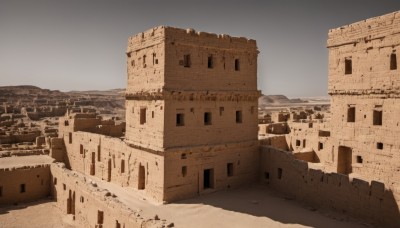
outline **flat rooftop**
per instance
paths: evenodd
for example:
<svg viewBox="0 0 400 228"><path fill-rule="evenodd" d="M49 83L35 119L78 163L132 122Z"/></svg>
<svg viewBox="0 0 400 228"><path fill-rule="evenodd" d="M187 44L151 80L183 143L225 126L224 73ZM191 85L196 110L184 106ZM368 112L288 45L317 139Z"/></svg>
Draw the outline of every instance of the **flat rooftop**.
<svg viewBox="0 0 400 228"><path fill-rule="evenodd" d="M35 155L31 156L22 156L4 157L0 158L0 169L9 168L18 168L26 166L33 166L40 165L49 164L53 163L54 159L46 155Z"/></svg>

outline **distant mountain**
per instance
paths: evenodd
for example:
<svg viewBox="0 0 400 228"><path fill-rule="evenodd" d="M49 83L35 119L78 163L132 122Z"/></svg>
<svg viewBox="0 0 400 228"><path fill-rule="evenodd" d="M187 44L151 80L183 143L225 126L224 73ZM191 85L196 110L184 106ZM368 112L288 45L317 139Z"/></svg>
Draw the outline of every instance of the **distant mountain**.
<svg viewBox="0 0 400 228"><path fill-rule="evenodd" d="M262 95L259 99L259 104L281 104L300 103L306 103L309 101L298 99L300 98L290 99L283 95Z"/></svg>

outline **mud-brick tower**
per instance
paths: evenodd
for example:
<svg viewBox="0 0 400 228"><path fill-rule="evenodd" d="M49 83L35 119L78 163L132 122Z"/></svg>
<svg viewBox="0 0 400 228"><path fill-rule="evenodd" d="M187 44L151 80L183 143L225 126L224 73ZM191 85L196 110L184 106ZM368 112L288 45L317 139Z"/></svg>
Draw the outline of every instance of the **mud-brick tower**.
<svg viewBox="0 0 400 228"><path fill-rule="evenodd" d="M361 175L365 178L382 181L389 185L400 185L400 143L399 139L400 133L400 72L398 56L400 52L400 11L355 23L335 29L329 31L328 45L329 53L329 92L331 96L332 124L332 148L328 148L331 165L337 168L337 172L344 174L349 174L353 173Z"/></svg>
<svg viewBox="0 0 400 228"><path fill-rule="evenodd" d="M258 100L260 93L257 89L257 61L258 51L255 40L207 33L161 26L139 34L130 38L127 50L128 82L126 94L126 142L147 152L163 156L164 180L164 201L171 201L221 189L228 188L252 181L257 178L258 160L257 120Z"/></svg>

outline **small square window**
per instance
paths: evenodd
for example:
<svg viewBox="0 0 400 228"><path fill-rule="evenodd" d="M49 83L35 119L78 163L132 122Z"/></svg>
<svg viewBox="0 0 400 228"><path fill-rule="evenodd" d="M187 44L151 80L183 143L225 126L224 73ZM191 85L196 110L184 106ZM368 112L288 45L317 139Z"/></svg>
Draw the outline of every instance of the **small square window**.
<svg viewBox="0 0 400 228"><path fill-rule="evenodd" d="M227 176L229 177L233 176L233 170L234 172L233 168L234 170L233 163L227 163Z"/></svg>
<svg viewBox="0 0 400 228"><path fill-rule="evenodd" d="M240 60L239 59L235 59L235 71L240 71Z"/></svg>
<svg viewBox="0 0 400 228"><path fill-rule="evenodd" d="M319 142L318 145L318 150L322 150L324 146L325 145L321 142Z"/></svg>
<svg viewBox="0 0 400 228"><path fill-rule="evenodd" d="M363 163L363 159L362 156L357 156L356 159L357 163L361 163L359 164Z"/></svg>
<svg viewBox="0 0 400 228"><path fill-rule="evenodd" d="M20 193L25 193L26 191L25 184L21 184L20 187Z"/></svg>
<svg viewBox="0 0 400 228"><path fill-rule="evenodd" d="M204 115L204 125L211 125L212 123L212 113L210 112L205 112Z"/></svg>
<svg viewBox="0 0 400 228"><path fill-rule="evenodd" d="M379 142L377 144L377 149L383 150L383 143Z"/></svg>
<svg viewBox="0 0 400 228"><path fill-rule="evenodd" d="M242 123L242 111L236 111L236 123Z"/></svg>
<svg viewBox="0 0 400 228"><path fill-rule="evenodd" d="M213 56L211 55L209 56L208 57L208 68L211 69L212 69L214 65L213 62Z"/></svg>
<svg viewBox="0 0 400 228"><path fill-rule="evenodd" d="M191 59L189 54L185 55L184 54L184 58L183 65L184 67L189 68L191 65Z"/></svg>
<svg viewBox="0 0 400 228"><path fill-rule="evenodd" d="M184 126L184 115L183 113L180 113L176 114L176 126Z"/></svg>
<svg viewBox="0 0 400 228"><path fill-rule="evenodd" d="M296 140L296 146L300 146L301 142L300 140Z"/></svg>
<svg viewBox="0 0 400 228"><path fill-rule="evenodd" d="M373 113L373 125L382 125L382 111L378 110L374 110Z"/></svg>

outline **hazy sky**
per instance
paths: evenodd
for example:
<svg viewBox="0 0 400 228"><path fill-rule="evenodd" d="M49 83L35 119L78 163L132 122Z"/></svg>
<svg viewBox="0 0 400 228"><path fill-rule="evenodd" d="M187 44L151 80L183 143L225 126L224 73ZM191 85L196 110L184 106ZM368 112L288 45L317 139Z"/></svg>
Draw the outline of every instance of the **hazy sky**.
<svg viewBox="0 0 400 228"><path fill-rule="evenodd" d="M144 1L60 0L43 1L39 0L0 0L0 85L15 85L28 84L60 91L123 88L126 84L126 57L125 53L128 37L159 25L165 25L235 36L243 36L257 40L260 53L258 59L258 88L265 94L284 94L292 97L299 96L318 96L327 94L327 55L326 42L328 29L334 28L372 17L400 10L400 0L295 0L255 1L247 0L213 1L203 0L199 1L151 0Z"/></svg>

